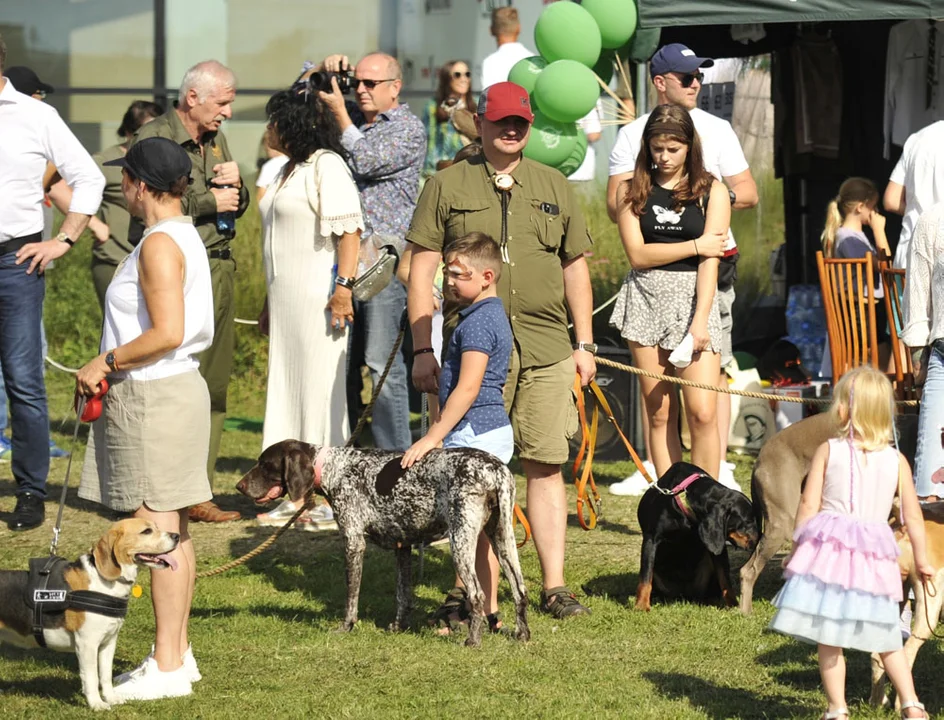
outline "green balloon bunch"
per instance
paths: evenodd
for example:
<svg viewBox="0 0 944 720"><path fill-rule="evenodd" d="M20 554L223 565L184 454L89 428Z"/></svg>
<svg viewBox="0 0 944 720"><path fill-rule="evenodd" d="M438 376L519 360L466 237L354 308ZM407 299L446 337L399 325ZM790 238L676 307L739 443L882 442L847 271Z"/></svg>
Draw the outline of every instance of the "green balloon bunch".
<svg viewBox="0 0 944 720"><path fill-rule="evenodd" d="M547 5L536 23L534 39L540 55L522 60L511 69L508 79L524 87L532 97L535 115L530 138L524 152L527 157L559 169L566 175L572 174L582 163L587 151L587 136L576 127L576 122L594 109L600 93L600 81L607 85L613 77L616 51L629 43L636 31L637 19L636 0L581 0L581 2L560 1Z"/></svg>

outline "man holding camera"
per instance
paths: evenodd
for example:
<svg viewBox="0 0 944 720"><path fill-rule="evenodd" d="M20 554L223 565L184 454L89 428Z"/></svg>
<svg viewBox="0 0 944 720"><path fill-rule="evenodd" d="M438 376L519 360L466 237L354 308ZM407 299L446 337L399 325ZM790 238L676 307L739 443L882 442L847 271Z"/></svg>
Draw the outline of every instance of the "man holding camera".
<svg viewBox="0 0 944 720"><path fill-rule="evenodd" d="M404 238L414 211L426 148L426 138L422 122L398 99L402 85L400 65L396 59L383 53L371 53L358 62L351 77L349 59L343 55L330 55L318 70L341 75L341 88L336 77L330 77L330 91L326 85L319 96L335 116L342 132L341 143L348 153L347 162L358 185L368 223L373 232L398 238L402 255ZM355 328L363 324L365 359L374 383L378 381L395 341L406 300L406 291L399 279L393 278L388 286L368 302L355 304ZM377 448L404 451L413 443L409 426L409 404L406 366L401 352L397 354L373 411L372 434ZM356 105L345 102L342 89L355 94ZM348 372L357 373L353 365Z"/></svg>

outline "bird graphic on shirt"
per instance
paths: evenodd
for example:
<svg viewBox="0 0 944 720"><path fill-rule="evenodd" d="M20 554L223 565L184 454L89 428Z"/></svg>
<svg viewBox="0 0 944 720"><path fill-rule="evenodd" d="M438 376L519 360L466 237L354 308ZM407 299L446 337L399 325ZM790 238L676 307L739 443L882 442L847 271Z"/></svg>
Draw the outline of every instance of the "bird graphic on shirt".
<svg viewBox="0 0 944 720"><path fill-rule="evenodd" d="M682 213L674 211L670 208L666 208L658 205L654 205L653 209L656 214L656 219L659 224L666 224L677 225L681 218Z"/></svg>

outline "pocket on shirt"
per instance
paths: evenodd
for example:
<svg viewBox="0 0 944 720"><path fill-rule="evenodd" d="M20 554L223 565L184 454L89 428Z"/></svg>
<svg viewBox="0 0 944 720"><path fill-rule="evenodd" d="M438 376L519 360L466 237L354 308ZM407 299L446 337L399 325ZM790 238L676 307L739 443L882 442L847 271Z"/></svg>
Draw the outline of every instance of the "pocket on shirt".
<svg viewBox="0 0 944 720"><path fill-rule="evenodd" d="M486 233L493 237L496 241L500 241L501 210L491 208L487 200L483 198L461 198L455 200L452 205L450 214L446 222L446 244L473 231L477 231Z"/></svg>
<svg viewBox="0 0 944 720"><path fill-rule="evenodd" d="M562 244L563 228L562 214L555 215L545 212L538 208L535 208L532 213L532 222L537 236L542 246L548 250L558 252Z"/></svg>

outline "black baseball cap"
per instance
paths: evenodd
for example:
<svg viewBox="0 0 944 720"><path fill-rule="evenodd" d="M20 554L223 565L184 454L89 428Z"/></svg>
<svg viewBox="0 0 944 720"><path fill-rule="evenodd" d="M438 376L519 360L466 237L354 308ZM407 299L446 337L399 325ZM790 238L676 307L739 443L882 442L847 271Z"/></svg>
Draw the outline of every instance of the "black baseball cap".
<svg viewBox="0 0 944 720"><path fill-rule="evenodd" d="M713 59L700 57L685 45L678 43L673 43L664 46L657 51L650 61L650 70L651 76L664 75L669 72L690 73L704 67L712 67L714 63Z"/></svg>
<svg viewBox="0 0 944 720"><path fill-rule="evenodd" d="M167 138L151 137L139 141L133 144L124 157L105 162L104 166L115 166L124 168L134 177L143 181L150 187L159 191L168 191L182 177L187 177L192 182L190 175L192 167L191 159L183 148L177 143Z"/></svg>
<svg viewBox="0 0 944 720"><path fill-rule="evenodd" d="M41 81L37 75L31 68L24 66L13 66L3 71L4 77L10 80L17 91L23 94L32 95L40 91L49 94L54 92L54 88L50 85Z"/></svg>

